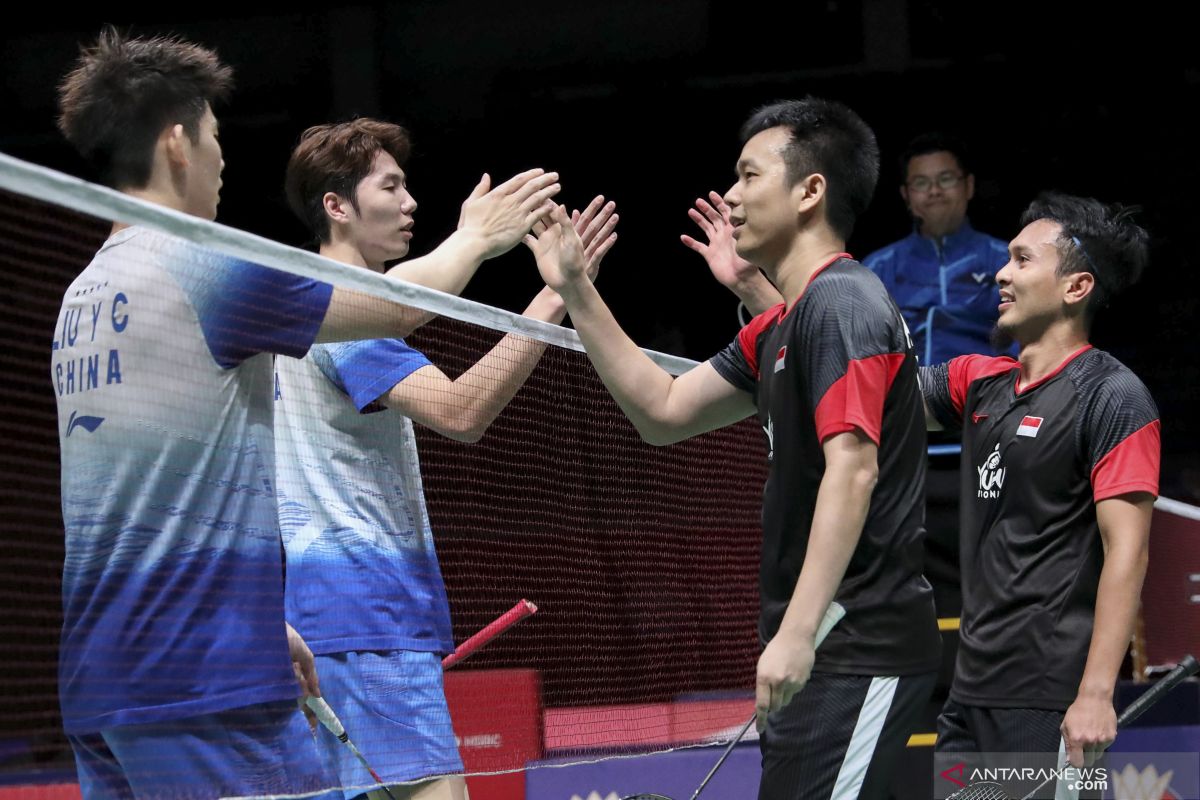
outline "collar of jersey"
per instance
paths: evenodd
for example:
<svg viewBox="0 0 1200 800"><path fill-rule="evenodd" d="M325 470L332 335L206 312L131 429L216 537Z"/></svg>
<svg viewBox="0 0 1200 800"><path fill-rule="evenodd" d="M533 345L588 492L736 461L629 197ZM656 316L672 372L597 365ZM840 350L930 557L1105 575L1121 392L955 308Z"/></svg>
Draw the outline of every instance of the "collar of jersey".
<svg viewBox="0 0 1200 800"><path fill-rule="evenodd" d="M834 256L815 270L806 283L800 294L790 308L784 304L784 310L779 316L780 321L786 317L799 303L816 277L833 264L838 261L844 259L853 259L853 255L843 252Z"/></svg>
<svg viewBox="0 0 1200 800"><path fill-rule="evenodd" d="M1022 388L1020 385L1020 371L1018 368L1014 386L1014 393L1018 396L1025 394L1037 387L1047 382L1056 376L1070 363L1075 359L1093 347L1090 342L1071 354L1056 368L1049 373L1038 380Z"/></svg>

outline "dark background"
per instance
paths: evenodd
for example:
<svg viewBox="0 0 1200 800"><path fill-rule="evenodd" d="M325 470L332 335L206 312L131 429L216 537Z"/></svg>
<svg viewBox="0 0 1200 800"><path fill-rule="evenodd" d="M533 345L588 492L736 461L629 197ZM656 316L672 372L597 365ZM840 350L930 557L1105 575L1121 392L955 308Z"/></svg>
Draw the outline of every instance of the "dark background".
<svg viewBox="0 0 1200 800"><path fill-rule="evenodd" d="M7 25L3 38L0 151L83 175L83 167L54 130L54 85L104 21L139 34L174 32L213 47L237 72L232 103L218 109L227 164L219 221L298 245L305 236L282 202L282 175L290 149L305 126L360 114L380 116L409 126L417 145L408 172L419 207L414 253L426 252L454 227L458 205L485 170L499 179L533 165L561 172L566 203L579 206L601 191L620 203L620 242L605 266L601 287L627 331L644 346L702 359L727 342L737 329L733 300L677 238L693 228L684 213L695 196L729 186L739 146L735 131L759 103L812 93L844 100L874 126L884 152L883 175L872 208L860 221L849 247L859 257L908 232L895 157L911 135L935 127L957 130L973 147L978 190L970 214L976 226L1006 240L1016 234L1018 213L1039 190L1052 188L1145 207L1142 220L1155 236L1152 270L1098 322L1094 339L1139 372L1162 407L1164 432L1164 494L1196 501L1198 492L1196 406L1199 369L1194 354L1198 284L1189 241L1198 208L1191 197L1200 169L1193 154L1200 73L1188 17L1139 2L1104 11L1097 5L826 0L779 7L708 0L480 3L461 0L366 3L304 12L287 3L177 5L136 12L109 5L99 12L25 7L25 22ZM539 284L525 253L484 266L466 296L520 310Z"/></svg>

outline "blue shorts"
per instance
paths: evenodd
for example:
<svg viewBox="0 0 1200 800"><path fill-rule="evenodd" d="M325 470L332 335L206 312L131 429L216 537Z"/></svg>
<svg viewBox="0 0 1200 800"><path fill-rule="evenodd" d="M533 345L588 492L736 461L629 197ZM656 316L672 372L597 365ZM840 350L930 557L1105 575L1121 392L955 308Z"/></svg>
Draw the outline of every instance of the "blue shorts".
<svg viewBox="0 0 1200 800"><path fill-rule="evenodd" d="M223 797L308 793L335 786L334 777L325 770L308 724L295 701L279 701L161 722L113 727L94 733L71 736L83 800L207 800Z"/></svg>
<svg viewBox="0 0 1200 800"><path fill-rule="evenodd" d="M441 661L437 653L412 651L352 652L317 655L316 660L322 695L340 718L349 737L373 769L389 784L402 783L464 772L444 693ZM323 728L317 738L330 773L338 776L347 800L377 787L374 780L349 749Z"/></svg>

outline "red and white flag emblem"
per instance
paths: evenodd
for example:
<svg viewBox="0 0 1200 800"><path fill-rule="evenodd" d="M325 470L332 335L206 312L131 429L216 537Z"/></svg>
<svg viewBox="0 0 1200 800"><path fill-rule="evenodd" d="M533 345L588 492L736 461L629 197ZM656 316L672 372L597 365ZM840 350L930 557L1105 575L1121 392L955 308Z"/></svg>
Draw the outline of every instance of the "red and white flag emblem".
<svg viewBox="0 0 1200 800"><path fill-rule="evenodd" d="M1044 418L1032 416L1025 416L1022 420L1017 430L1017 436L1037 437Z"/></svg>
<svg viewBox="0 0 1200 800"><path fill-rule="evenodd" d="M784 369L787 350L787 346L785 345L780 348L777 354L775 362L774 371L776 373Z"/></svg>

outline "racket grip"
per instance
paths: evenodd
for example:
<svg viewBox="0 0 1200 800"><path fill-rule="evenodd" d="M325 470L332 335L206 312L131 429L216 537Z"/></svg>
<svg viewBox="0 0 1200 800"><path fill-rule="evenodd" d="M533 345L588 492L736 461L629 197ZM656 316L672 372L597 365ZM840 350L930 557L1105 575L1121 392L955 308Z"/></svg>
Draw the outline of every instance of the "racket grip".
<svg viewBox="0 0 1200 800"><path fill-rule="evenodd" d="M845 608L836 602L831 602L818 626L814 639L814 649L820 646L822 642L833 628L845 615Z"/></svg>
<svg viewBox="0 0 1200 800"><path fill-rule="evenodd" d="M307 706L311 709L318 719L336 738L343 739L346 735L344 727L332 709L323 698L309 696L305 701Z"/></svg>
<svg viewBox="0 0 1200 800"><path fill-rule="evenodd" d="M1176 667L1135 700L1122 712L1117 721L1118 727L1122 727L1132 722L1144 713L1147 709L1184 680L1194 674L1200 669L1200 665L1192 654L1187 654Z"/></svg>
<svg viewBox="0 0 1200 800"><path fill-rule="evenodd" d="M536 613L538 607L528 600L522 599L514 607L458 646L455 651L444 658L442 663L444 669L448 669L471 655L518 622Z"/></svg>

